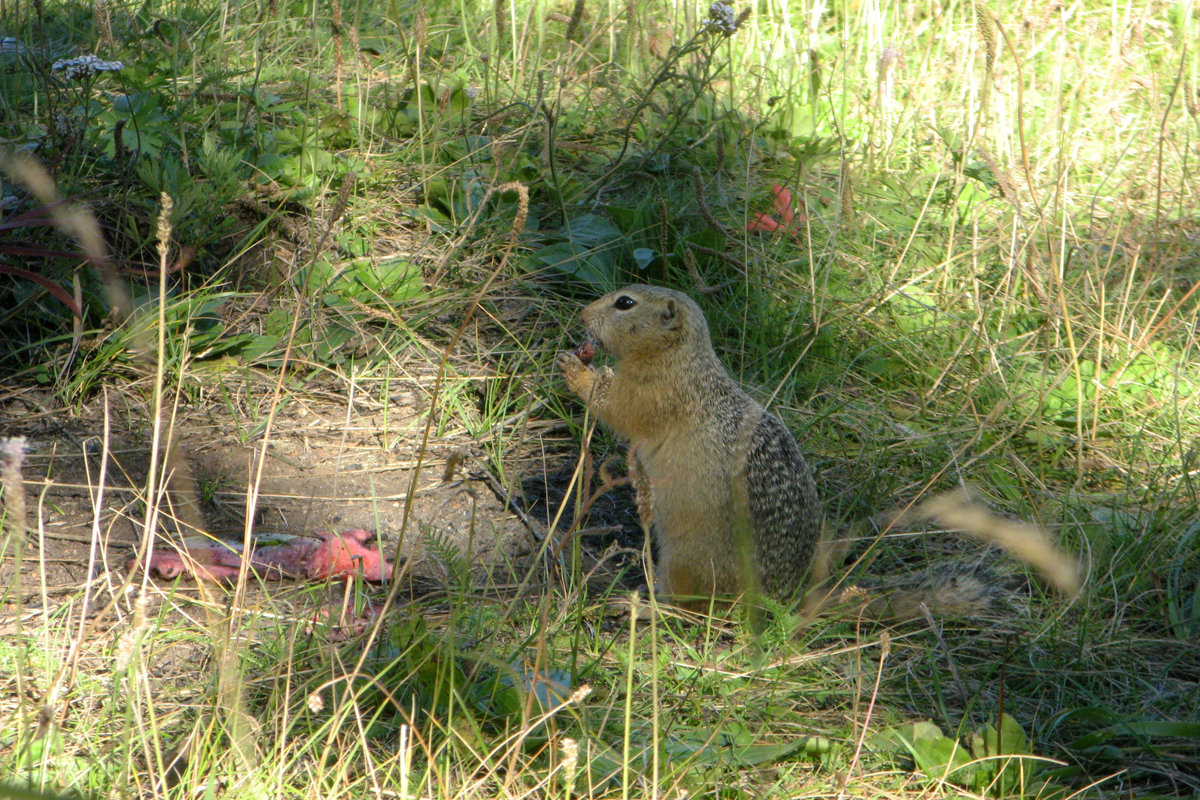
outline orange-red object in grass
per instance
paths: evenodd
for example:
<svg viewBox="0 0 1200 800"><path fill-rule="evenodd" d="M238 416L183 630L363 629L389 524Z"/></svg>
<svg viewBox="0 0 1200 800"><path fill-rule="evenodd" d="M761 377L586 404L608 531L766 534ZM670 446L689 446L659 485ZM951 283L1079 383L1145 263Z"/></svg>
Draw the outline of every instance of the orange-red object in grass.
<svg viewBox="0 0 1200 800"><path fill-rule="evenodd" d="M236 581L244 568L262 580L294 579L312 581L343 579L349 581L358 577L377 583L389 581L393 573L393 565L385 558L370 531L355 529L341 533L321 532L315 538L277 535L261 543L253 543L247 555L239 542L227 542L207 537L185 539L179 547L151 551L145 568L153 578L170 580L189 574L198 579L230 583ZM310 633L320 632L330 641L341 642L364 632L383 611L382 604L367 603L358 614L345 607L326 607L316 611L308 627ZM128 570L139 568L139 560L133 556L126 563Z"/></svg>
<svg viewBox="0 0 1200 800"><path fill-rule="evenodd" d="M773 205L780 219L760 212L754 214L750 222L746 226L747 231L775 232L787 233L799 239L800 227L808 218L803 214L797 214L793 211L791 191L787 188L776 184L772 184Z"/></svg>
<svg viewBox="0 0 1200 800"><path fill-rule="evenodd" d="M385 582L391 578L393 567L373 542L374 534L357 528L342 533L320 532L315 539L295 536L276 536L271 543L253 544L248 557L242 551L241 542L227 542L209 538L192 538L184 541L182 547L151 551L146 568L153 578L172 580L188 573L205 580L235 581L243 568L249 568L253 573L266 580L290 578L314 581L361 576L369 582ZM127 561L126 567L132 571L140 565L135 556Z"/></svg>

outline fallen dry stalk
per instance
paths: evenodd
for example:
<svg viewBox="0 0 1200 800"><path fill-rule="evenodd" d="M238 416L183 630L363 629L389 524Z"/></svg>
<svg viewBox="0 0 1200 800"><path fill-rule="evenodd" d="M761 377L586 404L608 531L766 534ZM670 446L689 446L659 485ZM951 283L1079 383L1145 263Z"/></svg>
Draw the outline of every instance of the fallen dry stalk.
<svg viewBox="0 0 1200 800"><path fill-rule="evenodd" d="M973 500L965 489L957 489L936 496L897 516L892 521L893 525L919 520L930 520L945 528L956 530L984 542L997 545L1010 554L1034 567L1045 581L1069 597L1077 596L1081 589L1081 570L1078 560L1058 547L1044 529L1031 524L1004 519Z"/></svg>

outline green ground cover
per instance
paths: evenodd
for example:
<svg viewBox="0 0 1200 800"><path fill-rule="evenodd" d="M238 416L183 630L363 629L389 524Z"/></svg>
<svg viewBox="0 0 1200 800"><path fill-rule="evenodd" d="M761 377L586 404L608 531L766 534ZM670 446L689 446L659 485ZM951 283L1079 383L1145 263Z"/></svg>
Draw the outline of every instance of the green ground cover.
<svg viewBox="0 0 1200 800"><path fill-rule="evenodd" d="M874 515L963 484L995 512L1039 523L1083 562L1087 586L1078 598L1059 597L1010 563L1020 602L1000 620L940 620L890 629L838 616L801 622L781 608L753 627L735 615L706 620L613 618L605 603L623 592L586 582L581 539L561 531L509 587L477 585L465 554L434 544L447 578L441 591L402 602L365 644L331 645L239 589L147 607L125 591L101 615L81 588L51 597L34 569L2 588L0 795L302 797L1139 797L1200 795L1200 181L1200 7L1194 2L763 2L720 13L671 3L229 1L0 4L0 403L15 432L34 418L95 421L98 398L113 390L166 406L219 401L209 388L254 373L279 389L269 413L241 420L244 442L258 442L278 406L362 390L386 401L398 353L428 352L431 371L418 459L445 430L463 429L479 442L478 460L503 483L513 478L530 419L557 431L555 453L579 446L583 416L552 371L554 351L574 345L579 304L627 281L662 283L691 292L706 310L724 363L792 427L815 465L833 528L862 532ZM857 576L901 572L964 556L952 538L921 533L856 544ZM26 532L8 491L1 559L14 564L36 540L38 496L29 496ZM86 208L102 230L110 265L81 259L66 208ZM181 643L203 654L197 666L162 680L154 657ZM115 63L100 68L55 63L87 54ZM146 516L161 502L150 483L138 501ZM130 305L114 318L113 275ZM598 455L615 447L601 430L589 439ZM218 479L202 475L198 494L210 502ZM35 161L57 188L35 186Z"/></svg>

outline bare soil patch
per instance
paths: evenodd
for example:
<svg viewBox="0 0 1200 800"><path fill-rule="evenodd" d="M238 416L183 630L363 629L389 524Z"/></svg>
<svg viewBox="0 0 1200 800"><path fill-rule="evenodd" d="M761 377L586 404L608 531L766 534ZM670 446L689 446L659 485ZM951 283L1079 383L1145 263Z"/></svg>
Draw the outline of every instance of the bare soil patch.
<svg viewBox="0 0 1200 800"><path fill-rule="evenodd" d="M304 535L361 528L376 532L382 552L399 555L406 584L415 592L435 591L452 581L461 588L463 563L475 590L502 595L513 590L534 566L532 589L553 577L556 547L571 524L574 501L563 511L550 548L542 541L562 502L578 450L554 423L527 426L533 438L558 429L539 448L517 445L504 468L513 486L505 487L487 466L482 448L459 427L425 433L433 373L430 367L389 383L386 397L321 385L288 386L271 417L276 378L266 373L217 373L169 419L194 483L194 496L209 534L230 541L242 541L251 494L257 493L252 529L256 537L274 534ZM107 391L75 413L45 410L51 399L30 389L10 387L0 408L2 436L25 436L29 442L24 469L31 537L21 564L24 606L28 609L68 601L91 579L99 608L129 578L126 563L141 543L154 432L152 409L135 385ZM641 580L634 551L641 542L628 487L618 487L596 498L582 527L586 569L603 561L599 581L625 574L630 586ZM154 536L160 545L189 533L168 516ZM11 586L17 561L6 557L0 565L0 583ZM187 577L178 581L181 589L193 585ZM286 592L285 583L266 592ZM614 558L613 545L625 546Z"/></svg>

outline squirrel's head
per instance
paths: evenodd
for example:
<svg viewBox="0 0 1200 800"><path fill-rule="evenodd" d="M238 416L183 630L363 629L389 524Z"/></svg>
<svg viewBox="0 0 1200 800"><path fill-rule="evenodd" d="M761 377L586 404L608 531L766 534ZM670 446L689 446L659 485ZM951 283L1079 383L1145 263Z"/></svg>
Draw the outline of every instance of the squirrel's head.
<svg viewBox="0 0 1200 800"><path fill-rule="evenodd" d="M619 361L630 357L649 359L666 355L680 348L711 347L706 321L699 306L685 294L665 288L643 285L631 285L606 295L587 306L580 315L589 333L589 341L584 343L577 352L587 362L596 345L608 351Z"/></svg>

